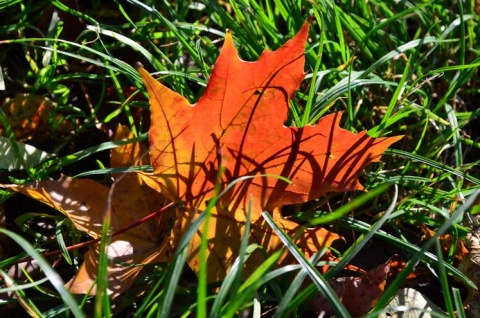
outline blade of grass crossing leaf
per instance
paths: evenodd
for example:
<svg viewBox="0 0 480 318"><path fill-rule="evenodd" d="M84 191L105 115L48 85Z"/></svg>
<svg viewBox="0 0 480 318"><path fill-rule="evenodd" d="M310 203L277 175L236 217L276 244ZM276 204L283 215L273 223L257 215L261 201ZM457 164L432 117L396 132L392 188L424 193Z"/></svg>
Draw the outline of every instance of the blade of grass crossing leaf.
<svg viewBox="0 0 480 318"><path fill-rule="evenodd" d="M230 274L229 280L228 284L232 286L230 293L224 297L229 296L229 300L224 303L219 303L219 305L223 306L218 314L218 317L223 317L225 310L229 310L240 307L243 303L247 302L251 294L251 290L257 290L254 288L246 292L245 283L240 286L235 286L238 280L240 283L242 278L241 273L241 268L252 254L259 251L265 253L263 246L256 244L252 244L246 247L244 254L244 262L240 264L240 258L238 258L238 264L236 272ZM256 276L258 274L257 271L263 273L263 268L270 268L270 264L267 259L265 262L266 265L262 264L252 276ZM274 262L273 258L278 260L277 256L272 256L272 262ZM249 276L248 280L252 281ZM262 275L258 275L259 277Z"/></svg>
<svg viewBox="0 0 480 318"><path fill-rule="evenodd" d="M210 310L210 314L209 317L221 317L220 313L221 309L224 304L225 300L229 294L231 295L230 300L231 302L235 297L232 296L237 294L237 291L233 292L230 292L232 286L236 281L239 277L241 280L241 268L251 253L262 247L257 244L251 244L243 251L238 253L243 256L244 261L242 263L239 257L235 260L230 270L225 277Z"/></svg>
<svg viewBox="0 0 480 318"><path fill-rule="evenodd" d="M38 286L49 281L48 277L44 277L44 278L38 280L31 283L28 283L20 285L11 286L3 288L0 288L0 294L12 292L19 290L23 290L37 287ZM2 277L9 274L2 271Z"/></svg>
<svg viewBox="0 0 480 318"><path fill-rule="evenodd" d="M246 254L249 240L251 224L250 223L252 208L252 197L249 202L244 232L242 238L241 244L239 250L239 257L238 255L240 265L236 274L233 284L231 292L231 298L233 299L236 295L242 281L242 267L246 260ZM251 247L257 247L255 245Z"/></svg>
<svg viewBox="0 0 480 318"><path fill-rule="evenodd" d="M177 285L183 270L184 265L189 252L188 247L192 238L197 232L207 215L208 211L214 208L219 199L234 186L239 182L256 177L257 176L247 176L245 177L239 178L230 183L220 194L214 196L208 203L207 207L193 223L181 238L174 256L173 262L174 266L170 266L169 272L167 278L166 284L164 288L165 293L158 299L160 311L157 313L161 317L169 317L172 304ZM218 183L214 191L219 191ZM204 274L204 279L206 279L206 271ZM206 282L204 283L204 288L206 288ZM200 275L198 279L202 279Z"/></svg>
<svg viewBox="0 0 480 318"><path fill-rule="evenodd" d="M203 211L196 220L194 220L189 229L185 233L180 241L169 270L165 285L163 289L163 293L159 299L159 310L157 316L160 317L169 317L176 289L184 268L186 259L188 255L188 247L191 239L196 233L206 216L206 211Z"/></svg>
<svg viewBox="0 0 480 318"><path fill-rule="evenodd" d="M287 310L291 301L295 295L302 287L304 281L308 275L307 270L303 267L293 280L278 305L278 307L273 316L273 318L277 318L286 317L290 314ZM327 249L324 249L313 255L309 261L313 264L316 264L318 260L324 253Z"/></svg>
<svg viewBox="0 0 480 318"><path fill-rule="evenodd" d="M455 288L452 288L453 299L457 316L459 318L465 318L466 316L464 308L463 303L462 297L459 289L454 287Z"/></svg>
<svg viewBox="0 0 480 318"><path fill-rule="evenodd" d="M35 304L26 294L23 289L18 289L16 284L14 280L10 277L4 271L0 269L0 275L3 279L5 285L9 287L7 292L13 292L16 296L20 304L23 308L30 316L35 317L41 317L42 313Z"/></svg>
<svg viewBox="0 0 480 318"><path fill-rule="evenodd" d="M14 241L34 259L37 261L40 267L45 274L49 281L58 292L65 304L71 311L74 317L85 317L81 311L78 305L74 299L65 287L63 281L59 275L41 255L34 249L32 245L23 238L17 234L12 232L5 229L0 228L0 233L4 234L11 238Z"/></svg>
<svg viewBox="0 0 480 318"><path fill-rule="evenodd" d="M111 311L110 300L108 292L109 285L108 272L109 258L107 252L107 248L111 241L111 214L112 204L111 206L112 195L114 192L116 183L113 183L109 193L103 219L101 238L99 246L98 268L96 282L96 287L94 313L96 318L111 317Z"/></svg>
<svg viewBox="0 0 480 318"><path fill-rule="evenodd" d="M355 257L374 235L376 235L381 227L389 218L396 204L398 195L398 188L395 184L395 193L391 203L385 214L375 225L371 226L365 231L367 234L360 236L352 247L345 252L341 260L325 274L325 279L329 279L334 277ZM344 215L353 209L364 204L371 199L376 197L380 194L384 192L389 188L390 184L384 184L374 189L370 192L363 194L358 198L353 201L348 203L332 213L339 215ZM299 304L305 302L304 299L309 299L316 293L316 289L311 287L307 288L293 300L285 310L289 312ZM321 216L322 223L316 223L319 221L313 220L311 224L322 224L324 219Z"/></svg>
<svg viewBox="0 0 480 318"><path fill-rule="evenodd" d="M268 212L262 212L262 216L277 235L288 250L302 266L307 272L309 276L315 284L320 292L330 303L338 316L343 317L350 317L350 315L337 296L333 288L329 285L327 281L310 262L309 263L304 254L300 252L298 248L292 240L274 221Z"/></svg>
<svg viewBox="0 0 480 318"><path fill-rule="evenodd" d="M445 233L448 229L459 216L464 214L467 209L471 207L480 191L480 189L472 194L452 215L452 217L448 220L440 227L432 238L427 241L417 253L412 256L407 264L404 268L391 283L382 296L378 301L374 309L377 310L383 308L387 305L389 300L401 286L401 285L414 268L418 262L422 259L430 248L434 245L436 240L438 240L439 236Z"/></svg>
<svg viewBox="0 0 480 318"><path fill-rule="evenodd" d="M413 253L418 253L421 249L415 245L401 239L390 234L388 234L381 230L380 230L375 233L375 237L379 239L383 240L400 248L406 251ZM366 233L370 232L370 225L355 219L349 218L344 218L339 221L339 226L345 227L351 230ZM444 265L449 272L460 281L461 281L466 285L471 287L475 289L476 287L474 283L456 268L446 262ZM424 256L423 261L433 265L437 266L438 262L438 258L430 252L428 252L423 255Z"/></svg>
<svg viewBox="0 0 480 318"><path fill-rule="evenodd" d="M205 212L206 214L204 224L204 229L202 233L202 240L200 248L200 267L198 289L198 304L197 317L206 317L207 315L206 303L207 291L207 255L208 241L209 219L211 216L210 210L214 208L217 201L225 192L225 190L219 194L220 188L220 184L216 184L214 199L210 201ZM247 218L247 223L242 241L242 245L240 251L239 258L239 265L235 274L233 294L238 288L238 281L236 284L235 282L241 279L242 268L244 261L244 255L248 238L250 225L249 224L249 219L251 211L251 202L249 202L249 208ZM218 178L220 180L224 169L219 169ZM227 187L227 189L233 186L237 182L234 182ZM238 182L241 180L235 180Z"/></svg>
<svg viewBox="0 0 480 318"><path fill-rule="evenodd" d="M197 302L198 306L197 311L197 317L202 318L207 316L207 310L206 306L207 298L207 257L208 241L209 225L211 217L211 211L215 206L208 204L208 205L204 212L205 214L203 225L202 237L199 254L200 254L200 265L198 277L197 298ZM215 198L219 192L219 184L217 183L215 191ZM221 173L219 173L219 178L221 178Z"/></svg>
<svg viewBox="0 0 480 318"><path fill-rule="evenodd" d="M180 264L184 264L187 256L188 251L187 247L189 243L192 236L196 234L196 232L204 220L207 213L203 212L199 217L191 226L180 242L178 250L181 250L183 254L183 258L177 257L174 258L174 264L177 264L174 268L173 272L171 276L170 280L176 279L176 282L172 283L167 281L167 286L163 289L167 291L164 297L163 305L159 306L161 308L159 312L161 317L169 317L169 313L171 305L173 298L175 287L182 272L183 266L177 266ZM247 255L260 246L251 246L246 251ZM274 257L272 261L272 265L278 259L279 255ZM236 274L232 274L231 277L232 280L236 278ZM224 314L220 314L221 318L226 316ZM166 305L168 308L164 309ZM180 260L183 263L179 263ZM229 308L233 308L231 305ZM181 253L176 253L176 255ZM221 302L218 303L221 305Z"/></svg>
<svg viewBox="0 0 480 318"><path fill-rule="evenodd" d="M211 308L209 317L223 317L226 315L221 313L229 309L233 308L233 304L238 303L238 307L243 303L238 301L238 296L243 294L238 292L239 286L235 289L232 287L239 278L241 279L241 268L246 260L248 260L249 256L257 250L261 250L264 248L257 244L250 244L244 252L244 262L242 263L240 262L240 258L237 258L223 281L219 291ZM228 295L230 296L228 300L226 300Z"/></svg>
<svg viewBox="0 0 480 318"><path fill-rule="evenodd" d="M263 248L255 243L247 247L249 237L250 225L249 221L252 207L252 203L250 200L249 204L249 208L247 212L247 220L239 251L239 256L235 261L231 269L222 283L219 293L213 305L211 313L211 317L222 316L225 314L219 314L219 310L227 293L232 285L230 301L234 301L238 292L242 288L239 287L242 277L242 266L251 253L253 253L256 249ZM209 201L209 203L215 204L218 199L236 184L243 181L257 177L274 177L290 183L290 181L286 178L274 175L258 175L256 176L247 176L239 178L230 183L214 200ZM262 270L262 268L270 268L263 265L257 269L255 273L250 276L249 281L258 272ZM272 257L273 263L277 260L279 256ZM268 262L267 260L264 264Z"/></svg>
<svg viewBox="0 0 480 318"><path fill-rule="evenodd" d="M239 309L249 303L250 303L258 289L264 285L280 276L284 275L293 271L300 269L300 265L288 265L278 269L272 270L272 268L278 261L285 250L283 248L282 250L278 250L271 254L247 279L240 288L236 298L232 299L232 303L228 303L224 308L220 316L223 317L234 317Z"/></svg>
<svg viewBox="0 0 480 318"><path fill-rule="evenodd" d="M138 171L150 173L154 171L150 165L143 165L141 166L134 166L118 168L105 168L87 171L76 175L72 178L86 177L84 176L95 175L102 175L116 173L126 173Z"/></svg>
<svg viewBox="0 0 480 318"><path fill-rule="evenodd" d="M158 312L158 303L159 305L158 299L162 296L162 292L161 288L163 285L167 277L167 272L165 271L163 275L159 278L149 291L145 297L141 305L135 313L135 317L149 317L153 316L155 312ZM146 314L144 313L148 311L146 310L150 311Z"/></svg>
<svg viewBox="0 0 480 318"><path fill-rule="evenodd" d="M58 244L62 252L62 255L67 263L70 265L73 265L73 262L68 251L67 252L67 247L65 243L64 236L62 229L63 225L64 227L65 220L60 220L62 221L57 222L55 228L55 236Z"/></svg>

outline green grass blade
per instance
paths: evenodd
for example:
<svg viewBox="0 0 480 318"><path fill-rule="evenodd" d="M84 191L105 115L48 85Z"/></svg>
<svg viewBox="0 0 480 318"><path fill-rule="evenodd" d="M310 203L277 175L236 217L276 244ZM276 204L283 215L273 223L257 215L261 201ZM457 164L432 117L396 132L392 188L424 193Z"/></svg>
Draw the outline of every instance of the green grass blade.
<svg viewBox="0 0 480 318"><path fill-rule="evenodd" d="M403 270L391 283L385 291L383 295L378 301L374 309L375 310L383 308L386 306L389 300L395 293L407 276L414 268L417 263L424 257L427 252L435 243L439 236L445 233L453 224L454 220L456 220L458 216L463 215L467 209L471 207L480 191L480 189L474 193L453 213L451 218L444 223L436 232L434 236L425 243L422 247L416 254L412 256Z"/></svg>
<svg viewBox="0 0 480 318"><path fill-rule="evenodd" d="M101 237L98 249L99 253L97 274L96 279L96 288L94 310L94 314L96 318L108 317L112 316L109 293L108 294L109 287L109 275L108 268L110 261L108 254L108 247L111 242L111 236L112 200L112 195L115 190L115 182L109 192L108 198L106 203L102 226Z"/></svg>
<svg viewBox="0 0 480 318"><path fill-rule="evenodd" d="M454 307L456 311L457 315L458 318L466 318L466 314L464 308L462 297L459 289L457 288L452 288L453 298L454 303Z"/></svg>
<svg viewBox="0 0 480 318"><path fill-rule="evenodd" d="M370 227L368 234L362 234L351 247L347 249L342 258L335 267L334 267L325 274L325 277L328 279L332 278L339 274L344 268L345 266L349 264L352 259L361 252L362 249L374 235L383 225L389 218L397 203L398 193L398 188L395 184L395 191L390 205L385 213L380 220L377 221L374 225Z"/></svg>
<svg viewBox="0 0 480 318"><path fill-rule="evenodd" d="M376 198L387 190L391 185L391 183L385 183L373 189L372 189L349 202L343 205L336 210L320 217L309 220L305 220L309 226L317 226L323 224L327 224L339 219L349 213L353 210L361 206L371 200Z"/></svg>
<svg viewBox="0 0 480 318"><path fill-rule="evenodd" d="M447 277L447 273L444 264L443 252L439 240L436 240L434 243L437 257L439 261L438 266L439 279L442 287L444 300L446 309L450 317L455 317L454 306L452 301L452 297Z"/></svg>
<svg viewBox="0 0 480 318"><path fill-rule="evenodd" d="M257 244L253 244L246 247L244 251L240 253L240 255L234 262L230 270L227 274L221 285L217 295L213 303L211 308L209 317L213 318L221 316L221 308L225 305L224 303L227 298L229 292L231 296L230 298L232 302L235 297L233 295L237 295L239 286L232 288L237 282L241 277L241 268L246 260L248 260L249 256L258 249L262 247ZM234 291L230 292L231 288ZM242 256L242 259L239 257Z"/></svg>
<svg viewBox="0 0 480 318"><path fill-rule="evenodd" d="M178 283L182 274L189 251L188 247L191 239L196 233L206 217L206 213L204 210L193 222L189 228L182 237L179 243L176 251L163 289L163 293L159 300L159 308L158 317L169 317L175 294Z"/></svg>
<svg viewBox="0 0 480 318"><path fill-rule="evenodd" d="M133 143L144 140L148 137L146 133L138 137L125 140L114 141L101 143L96 146L91 147L77 152L63 157L50 160L46 161L39 169L57 170L60 166L61 167L74 163L80 160L90 156L101 151L113 149L119 146Z"/></svg>
<svg viewBox="0 0 480 318"><path fill-rule="evenodd" d="M471 182L477 185L480 185L480 180L472 176L443 164L425 157L415 154L410 153L402 150L390 148L385 151L385 155L390 155L394 154L405 158L414 160L428 165L441 171L447 172L456 176L462 178Z"/></svg>
<svg viewBox="0 0 480 318"><path fill-rule="evenodd" d="M338 316L343 317L350 317L350 315L328 282L318 271L306 258L289 236L278 226L268 212L263 212L262 215L267 222L281 240L284 245L307 272L309 277L310 277L317 287L319 292L327 299Z"/></svg>
<svg viewBox="0 0 480 318"><path fill-rule="evenodd" d="M300 265L289 265L273 270L272 269L278 261L285 250L277 250L260 265L257 268L246 280L239 289L236 299L232 299L233 303L229 303L228 306L224 306L221 317L233 317L240 308L253 299L255 294L259 288L271 281L276 279L281 276L296 270L300 269Z"/></svg>
<svg viewBox="0 0 480 318"><path fill-rule="evenodd" d="M2 228L0 228L0 233L1 233L9 237L14 241L34 259L37 261L42 270L45 274L49 281L57 291L64 302L67 305L74 317L85 317L75 300L69 292L65 287L62 279L60 276L50 265L43 257L42 255L35 250L31 244L22 237L17 234Z"/></svg>
<svg viewBox="0 0 480 318"><path fill-rule="evenodd" d="M278 305L278 307L273 316L275 318L284 317L288 316L289 312L289 306L292 300L295 295L303 286L303 281L307 278L308 274L307 270L303 266L300 271L293 280ZM324 253L319 252L314 254L310 260L311 264L316 264L318 260Z"/></svg>
<svg viewBox="0 0 480 318"><path fill-rule="evenodd" d="M403 240L385 232L380 230L374 234L375 238L383 240L409 253L416 254L420 253L421 248L409 242ZM355 219L347 218L341 219L339 225L358 232L366 233L370 233L370 225ZM443 263L448 272L458 279L460 281L471 288L476 288L475 284L467 277L461 272L457 269L448 263ZM423 255L422 261L432 265L437 266L439 261L437 257L429 252L425 252Z"/></svg>
<svg viewBox="0 0 480 318"><path fill-rule="evenodd" d="M0 270L0 277L2 277L5 284L10 287L8 292L12 292L15 294L22 306L29 315L35 317L40 317L42 316L41 312L32 300L33 299L29 298L22 288L16 288L18 287L13 279L6 273L2 270Z"/></svg>

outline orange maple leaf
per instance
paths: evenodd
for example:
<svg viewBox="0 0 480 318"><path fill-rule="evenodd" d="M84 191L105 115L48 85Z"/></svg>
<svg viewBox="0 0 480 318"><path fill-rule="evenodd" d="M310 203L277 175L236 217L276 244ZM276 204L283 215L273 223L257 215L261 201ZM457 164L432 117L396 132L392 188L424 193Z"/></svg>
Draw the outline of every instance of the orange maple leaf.
<svg viewBox="0 0 480 318"><path fill-rule="evenodd" d="M154 176L145 176L144 181L174 202L183 202L185 209L177 211L171 237L174 246L194 218L213 194L215 185L219 182L223 187L242 176L258 176L240 183L222 197L213 214L208 231L209 244L208 281L221 279L232 263L238 249L237 245L243 232L249 199L253 200L251 240L273 251L283 245L261 217L261 211L270 210L279 225L290 234L300 228L296 223L283 219L277 209L283 205L299 203L315 199L331 191L364 190L357 179L367 164L379 160L384 151L401 137L373 139L364 132L356 134L339 127L341 113L334 113L323 118L314 126L299 128L284 126L289 104L304 77L304 47L307 39L309 26L306 22L297 35L276 51L265 51L257 62L240 61L233 43L232 35L228 32L222 49L204 94L195 105L190 105L186 99L155 80L140 66L138 70L149 93L151 109L151 126L149 132L151 163L154 169ZM316 251L339 237L322 229L306 232L298 243L305 251ZM198 249L201 241L201 232L191 242L189 264L195 270L199 269ZM290 179L291 183L270 176L280 176ZM260 260L256 259L250 267L255 268ZM224 169L219 181L218 177L220 169Z"/></svg>

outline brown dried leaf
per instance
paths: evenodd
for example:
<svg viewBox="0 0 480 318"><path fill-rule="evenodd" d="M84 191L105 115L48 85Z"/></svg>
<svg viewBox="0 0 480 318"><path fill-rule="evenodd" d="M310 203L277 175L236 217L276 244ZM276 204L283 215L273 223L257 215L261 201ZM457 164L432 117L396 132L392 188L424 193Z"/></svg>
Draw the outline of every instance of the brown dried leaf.
<svg viewBox="0 0 480 318"><path fill-rule="evenodd" d="M99 238L107 209L111 211L111 227L113 232L127 227L164 206L165 200L161 195L145 185L137 173L115 174L115 184L110 188L90 179L73 179L63 175L59 181L49 180L20 186L16 185L4 186L31 197L52 207L64 214L70 219L77 229L86 233L95 239ZM125 232L114 237L107 251L113 262L108 267L109 279L109 293L114 297L130 287L143 266L129 266L125 264L139 265L169 260L173 253L165 236L165 225L169 222L162 222L161 229L155 221L147 221ZM73 293L87 293L91 288L96 276L98 263L98 244L94 244L87 253L78 273L67 285ZM146 150L141 144L136 143L119 147L112 152L112 167L143 163L142 155ZM127 129L120 127L117 133L117 138L132 137Z"/></svg>
<svg viewBox="0 0 480 318"><path fill-rule="evenodd" d="M50 134L52 129L49 123L49 113L55 109L55 105L52 101L45 97L33 94L22 94L18 93L12 98L6 98L2 104L2 108L8 122L12 128L14 133L15 139L19 141L33 140L35 141L44 139L46 135ZM61 114L56 114L54 120L59 124L56 132L62 134L70 132L73 128L74 123L65 120ZM5 136L5 129L0 123L0 134Z"/></svg>
<svg viewBox="0 0 480 318"><path fill-rule="evenodd" d="M466 247L469 253L463 258L458 267L459 270L477 286L480 286L480 230L476 229L467 235ZM474 289L468 286L468 296L464 303L466 314L470 317L480 317L480 293L478 289Z"/></svg>
<svg viewBox="0 0 480 318"><path fill-rule="evenodd" d="M367 313L373 308L380 297L383 293L386 285L386 280L390 273L392 264L398 260L399 256L394 256L386 262L369 271L368 273L359 277L342 277L333 279L328 281L344 305L352 316L356 317L361 316ZM316 312L322 312L327 316L335 314L330 304L323 296L318 295L310 305Z"/></svg>

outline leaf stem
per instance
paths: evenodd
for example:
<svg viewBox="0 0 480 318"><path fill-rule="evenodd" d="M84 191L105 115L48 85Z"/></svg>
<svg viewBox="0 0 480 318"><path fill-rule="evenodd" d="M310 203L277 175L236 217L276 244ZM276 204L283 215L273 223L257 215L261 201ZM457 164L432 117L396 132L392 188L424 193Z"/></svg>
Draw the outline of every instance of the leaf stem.
<svg viewBox="0 0 480 318"><path fill-rule="evenodd" d="M126 227L120 229L112 233L112 237L116 236L129 230L137 226L158 216L164 213L172 207L178 205L174 202L172 202L167 205L163 207L159 210L155 211L141 219L133 223ZM68 246L65 250L69 251L85 247L97 243L102 239L99 237L94 239L84 242ZM48 252L41 254L45 257L61 254L62 250L53 250L55 251ZM14 265L23 262L28 262L34 259L30 257L26 257L28 258L23 258L16 261L11 264Z"/></svg>

